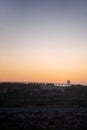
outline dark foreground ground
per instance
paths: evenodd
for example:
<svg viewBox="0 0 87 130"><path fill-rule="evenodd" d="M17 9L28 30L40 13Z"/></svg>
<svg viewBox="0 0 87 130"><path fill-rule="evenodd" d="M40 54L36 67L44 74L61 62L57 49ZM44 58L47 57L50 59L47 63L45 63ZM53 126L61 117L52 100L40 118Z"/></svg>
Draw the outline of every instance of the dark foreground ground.
<svg viewBox="0 0 87 130"><path fill-rule="evenodd" d="M53 106L36 106L24 107L16 108L18 107L6 108L0 108L0 130L4 130L2 129L9 130L71 130L87 130L87 109L82 107L78 107L74 106L74 107L67 106L63 107L59 106L55 106L51 105Z"/></svg>
<svg viewBox="0 0 87 130"><path fill-rule="evenodd" d="M0 83L0 130L87 130L87 86L77 85L73 85L70 87L62 87L56 86L53 84L42 84L30 83L26 84L20 83Z"/></svg>

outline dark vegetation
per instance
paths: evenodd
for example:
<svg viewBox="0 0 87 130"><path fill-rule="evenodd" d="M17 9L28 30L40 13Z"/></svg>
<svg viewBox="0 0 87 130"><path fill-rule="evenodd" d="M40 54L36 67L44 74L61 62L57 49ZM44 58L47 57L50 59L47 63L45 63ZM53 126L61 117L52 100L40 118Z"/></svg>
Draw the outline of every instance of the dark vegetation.
<svg viewBox="0 0 87 130"><path fill-rule="evenodd" d="M54 84L48 84L34 83L30 83L26 84L22 83L0 83L0 107L7 106L11 107L12 106L21 106L38 105L69 105L74 106L72 105L83 106L87 106L87 86L77 85L73 85L70 87L62 87L54 86ZM54 88L50 89L49 90L49 85L51 88L51 86ZM47 89L42 89L45 87Z"/></svg>
<svg viewBox="0 0 87 130"><path fill-rule="evenodd" d="M87 86L77 85L71 85L71 87L62 87L56 86L53 84L32 83L0 83L0 130L71 130L87 130Z"/></svg>

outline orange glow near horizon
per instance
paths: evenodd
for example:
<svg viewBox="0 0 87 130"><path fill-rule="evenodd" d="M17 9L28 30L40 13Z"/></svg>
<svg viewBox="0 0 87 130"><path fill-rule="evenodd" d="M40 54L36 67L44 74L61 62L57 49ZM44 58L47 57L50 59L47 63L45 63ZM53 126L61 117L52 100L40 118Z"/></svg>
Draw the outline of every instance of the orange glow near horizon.
<svg viewBox="0 0 87 130"><path fill-rule="evenodd" d="M79 83L86 84L86 82L87 72L84 73L83 69L81 72L81 69L77 70L74 69L74 68L71 70L68 69L66 70L61 69L61 70L57 68L54 69L50 68L49 69L47 68L36 66L36 68L33 67L33 66L28 69L28 66L26 69L26 67L24 68L20 66L19 65L19 69L17 65L17 68L10 66L9 68L9 65L6 69L6 66L2 66L4 67L0 68L0 81L14 81L18 82L16 81L20 82L18 81L25 82L48 82L63 83L67 83L65 82L69 79L71 82L72 83Z"/></svg>
<svg viewBox="0 0 87 130"><path fill-rule="evenodd" d="M54 1L47 0L39 1L33 0L27 1L8 1L8 2L1 0L0 3L0 81L12 81L35 82L51 82L66 83L66 81L70 79L71 83L87 84L87 21L86 23L87 15L87 1L69 1L65 2L65 0L52 0Z"/></svg>

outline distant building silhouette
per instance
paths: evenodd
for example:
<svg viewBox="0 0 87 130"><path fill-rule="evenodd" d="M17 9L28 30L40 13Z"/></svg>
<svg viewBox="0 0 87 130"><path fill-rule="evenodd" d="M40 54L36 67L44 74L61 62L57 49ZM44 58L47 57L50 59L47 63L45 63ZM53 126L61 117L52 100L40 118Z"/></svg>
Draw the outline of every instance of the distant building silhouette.
<svg viewBox="0 0 87 130"><path fill-rule="evenodd" d="M70 80L67 80L67 84L69 88L71 85Z"/></svg>

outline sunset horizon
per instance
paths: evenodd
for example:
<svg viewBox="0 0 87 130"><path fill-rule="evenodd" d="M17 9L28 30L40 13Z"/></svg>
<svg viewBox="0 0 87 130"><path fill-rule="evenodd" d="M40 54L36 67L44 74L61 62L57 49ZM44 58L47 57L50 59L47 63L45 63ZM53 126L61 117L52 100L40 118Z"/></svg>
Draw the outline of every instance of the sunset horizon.
<svg viewBox="0 0 87 130"><path fill-rule="evenodd" d="M87 1L81 0L40 0L27 0L23 1L19 0L1 0L0 3L0 82L43 82L62 83L66 83L69 79L71 82L71 84L83 84L87 85Z"/></svg>

